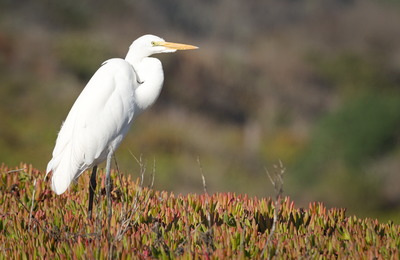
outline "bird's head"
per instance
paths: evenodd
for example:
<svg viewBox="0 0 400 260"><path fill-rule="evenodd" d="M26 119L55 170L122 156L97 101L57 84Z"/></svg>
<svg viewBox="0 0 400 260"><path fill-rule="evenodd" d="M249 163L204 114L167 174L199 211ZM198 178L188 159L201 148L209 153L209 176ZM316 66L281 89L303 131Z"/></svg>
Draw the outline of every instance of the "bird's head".
<svg viewBox="0 0 400 260"><path fill-rule="evenodd" d="M167 53L174 52L178 50L186 50L197 49L198 47L190 45L177 43L167 42L163 39L157 36L153 35L144 35L135 40L131 45L129 50L135 57L139 59L150 56L154 54L161 53Z"/></svg>

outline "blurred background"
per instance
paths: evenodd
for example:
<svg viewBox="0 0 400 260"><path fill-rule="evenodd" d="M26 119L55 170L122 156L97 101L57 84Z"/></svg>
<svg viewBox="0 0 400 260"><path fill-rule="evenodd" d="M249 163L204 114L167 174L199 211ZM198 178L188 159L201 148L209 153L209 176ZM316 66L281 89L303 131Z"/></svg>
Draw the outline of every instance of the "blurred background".
<svg viewBox="0 0 400 260"><path fill-rule="evenodd" d="M201 173L206 177L208 192L227 192L246 193L252 196L274 196L274 190L266 174L266 168L272 174L280 159L286 168L284 179L284 194L290 196L300 208L312 201L323 201L328 207L346 207L350 214L400 222L400 1L336 0L287 0L253 1L226 0L204 1L190 0L58 1L0 0L0 162L13 167L24 161L43 171L50 158L61 123L84 86L103 61L113 57L124 57L132 41L144 34L151 33L171 41L198 45L200 50L157 56L164 64L165 84L158 102L137 120L116 155L121 172L138 177L140 168L131 153L146 162L149 177L155 160L155 188L180 193L203 193Z"/></svg>

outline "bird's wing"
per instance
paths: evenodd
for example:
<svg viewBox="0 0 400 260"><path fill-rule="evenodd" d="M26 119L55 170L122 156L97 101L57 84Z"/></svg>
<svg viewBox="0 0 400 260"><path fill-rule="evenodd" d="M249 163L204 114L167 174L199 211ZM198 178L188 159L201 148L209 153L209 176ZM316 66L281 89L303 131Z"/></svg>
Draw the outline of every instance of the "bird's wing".
<svg viewBox="0 0 400 260"><path fill-rule="evenodd" d="M135 74L131 66L125 61L121 59L113 59L106 62L93 76L75 102L60 130L53 153L53 158L48 165L47 172L53 171L52 186L56 193L61 194L66 190L72 180L77 177L85 170L103 161L111 149L115 150L125 135L128 129L134 114L134 92L136 81Z"/></svg>

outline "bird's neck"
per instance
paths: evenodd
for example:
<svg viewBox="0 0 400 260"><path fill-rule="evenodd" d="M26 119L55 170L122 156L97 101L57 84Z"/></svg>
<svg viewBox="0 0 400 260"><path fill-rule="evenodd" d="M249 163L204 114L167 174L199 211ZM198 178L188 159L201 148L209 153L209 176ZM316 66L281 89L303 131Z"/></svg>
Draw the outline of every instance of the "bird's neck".
<svg viewBox="0 0 400 260"><path fill-rule="evenodd" d="M125 60L129 63L134 66L138 64L142 61L142 59L146 57L147 56L140 55L136 52L131 49L130 48L125 58Z"/></svg>
<svg viewBox="0 0 400 260"><path fill-rule="evenodd" d="M161 63L158 59L154 58L147 57L142 59L140 63L137 63L133 66L142 82L135 88L136 104L141 110L145 110L149 107L155 102L159 95L163 84L164 77Z"/></svg>

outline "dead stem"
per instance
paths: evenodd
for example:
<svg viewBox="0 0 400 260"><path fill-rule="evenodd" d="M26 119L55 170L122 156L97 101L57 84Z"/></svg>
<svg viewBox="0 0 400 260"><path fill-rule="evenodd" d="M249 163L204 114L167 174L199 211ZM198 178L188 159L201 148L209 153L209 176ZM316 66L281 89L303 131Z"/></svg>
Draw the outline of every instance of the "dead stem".
<svg viewBox="0 0 400 260"><path fill-rule="evenodd" d="M284 168L283 164L279 159L279 165L274 165L274 176L271 176L268 170L265 167L265 170L273 186L275 191L274 212L273 221L269 236L268 237L264 247L262 251L261 256L263 256L267 250L268 246L272 239L275 233L277 222L278 222L279 212L281 204L281 199L283 192L283 176L285 172L286 169ZM267 259L270 259L269 255Z"/></svg>
<svg viewBox="0 0 400 260"><path fill-rule="evenodd" d="M34 203L35 197L36 187L37 179L35 179L34 182L34 187L32 195L31 204L29 216L29 220L28 224L29 228L31 226L31 222L33 214Z"/></svg>

